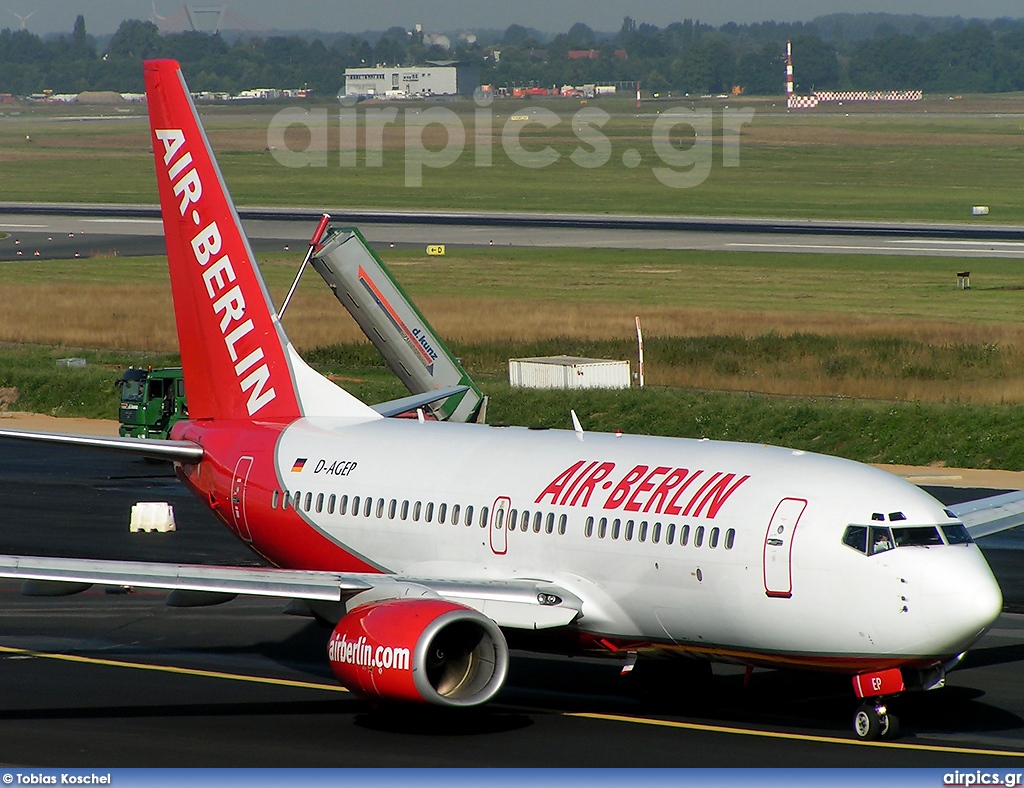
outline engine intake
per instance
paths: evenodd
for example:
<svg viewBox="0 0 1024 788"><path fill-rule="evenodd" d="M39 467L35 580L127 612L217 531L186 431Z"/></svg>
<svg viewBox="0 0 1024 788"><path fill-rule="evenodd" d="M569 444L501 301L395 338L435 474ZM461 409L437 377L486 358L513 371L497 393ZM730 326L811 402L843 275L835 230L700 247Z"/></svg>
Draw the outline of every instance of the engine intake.
<svg viewBox="0 0 1024 788"><path fill-rule="evenodd" d="M330 639L328 653L333 672L343 686L364 696L385 700L423 702L452 707L475 706L490 700L504 684L508 667L508 648L502 632L493 621L475 610L445 599L388 599L366 604L351 611L340 620Z"/></svg>

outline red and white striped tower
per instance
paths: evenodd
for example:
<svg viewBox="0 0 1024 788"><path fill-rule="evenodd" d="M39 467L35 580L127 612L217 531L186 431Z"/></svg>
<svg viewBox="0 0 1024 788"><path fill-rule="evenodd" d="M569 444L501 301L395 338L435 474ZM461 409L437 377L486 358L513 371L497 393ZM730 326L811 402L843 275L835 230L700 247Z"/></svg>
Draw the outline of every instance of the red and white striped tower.
<svg viewBox="0 0 1024 788"><path fill-rule="evenodd" d="M794 94L793 70L792 59L792 51L791 42L787 40L786 61L786 93L787 99L791 98Z"/></svg>

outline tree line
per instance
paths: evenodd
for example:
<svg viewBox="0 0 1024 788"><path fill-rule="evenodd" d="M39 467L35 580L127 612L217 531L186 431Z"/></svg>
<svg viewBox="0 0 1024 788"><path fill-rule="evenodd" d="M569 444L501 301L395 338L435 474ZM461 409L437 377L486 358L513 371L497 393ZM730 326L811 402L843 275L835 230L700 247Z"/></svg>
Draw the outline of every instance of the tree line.
<svg viewBox="0 0 1024 788"><path fill-rule="evenodd" d="M860 17L845 15L808 23L725 24L718 28L689 19L661 28L626 18L617 34L599 34L581 22L552 38L518 25L473 41L453 40L451 50L427 43L423 35L395 27L378 34L228 38L195 31L162 35L154 23L127 19L103 45L87 32L83 16L78 16L71 34L43 39L27 30L0 30L0 93L23 95L42 92L75 93L85 90L143 91L141 61L158 56L181 61L192 89L234 93L251 87L306 88L321 96L333 96L344 86L344 68L380 65L417 65L429 60L459 60L479 64L482 83L503 86L549 86L641 82L645 93L701 94L729 92L737 84L748 94L782 94L785 76L785 41L792 40L798 93L818 89L921 89L927 92L998 92L1024 90L1024 20L967 21L947 18L940 25L879 22L870 35L850 36ZM569 57L573 50L592 51L585 57Z"/></svg>

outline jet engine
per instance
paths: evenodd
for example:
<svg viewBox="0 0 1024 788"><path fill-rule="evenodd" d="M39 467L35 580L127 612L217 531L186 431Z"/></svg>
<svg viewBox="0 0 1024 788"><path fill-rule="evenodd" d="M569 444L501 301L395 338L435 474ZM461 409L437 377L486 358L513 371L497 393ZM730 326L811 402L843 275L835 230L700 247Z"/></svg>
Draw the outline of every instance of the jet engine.
<svg viewBox="0 0 1024 788"><path fill-rule="evenodd" d="M493 621L475 610L446 600L421 598L376 601L353 609L340 620L331 636L328 653L333 672L341 684L354 692L371 698L394 701L425 702L452 707L465 707L481 704L492 698L505 682L508 666L508 648L503 634Z"/></svg>

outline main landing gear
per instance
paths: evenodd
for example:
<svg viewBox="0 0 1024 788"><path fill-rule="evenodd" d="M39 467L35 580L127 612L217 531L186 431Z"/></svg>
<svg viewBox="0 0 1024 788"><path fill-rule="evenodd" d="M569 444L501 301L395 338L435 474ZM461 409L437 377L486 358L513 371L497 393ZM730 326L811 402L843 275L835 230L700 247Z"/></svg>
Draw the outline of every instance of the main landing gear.
<svg viewBox="0 0 1024 788"><path fill-rule="evenodd" d="M899 728L898 718L888 710L887 706L879 699L873 699L859 706L854 716L853 725L854 731L858 739L864 741L875 741L879 739L892 739L897 737Z"/></svg>

